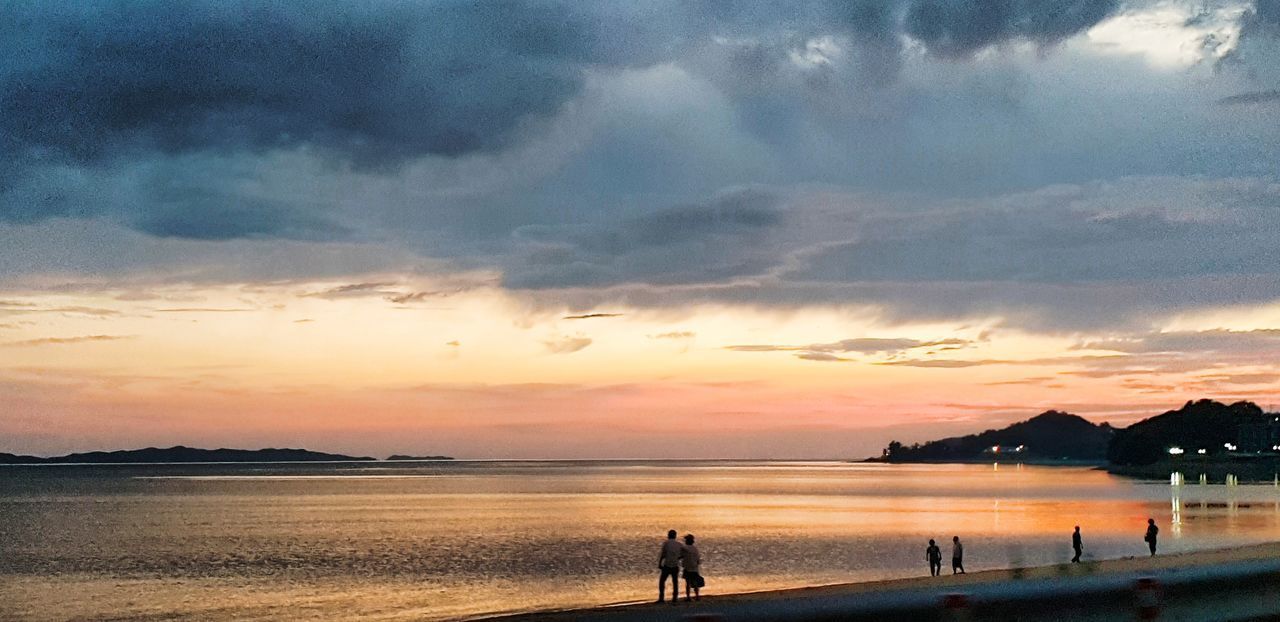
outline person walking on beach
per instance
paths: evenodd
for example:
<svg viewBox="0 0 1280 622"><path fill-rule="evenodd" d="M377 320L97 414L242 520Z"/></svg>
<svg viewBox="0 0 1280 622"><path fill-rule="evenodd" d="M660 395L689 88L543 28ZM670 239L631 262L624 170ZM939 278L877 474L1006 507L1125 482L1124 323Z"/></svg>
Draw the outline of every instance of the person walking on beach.
<svg viewBox="0 0 1280 622"><path fill-rule="evenodd" d="M658 603L664 602L664 595L666 579L670 576L672 585L672 603L678 602L678 579L680 568L680 560L684 552L684 545L677 540L677 532L673 530L668 530L667 539L662 545L658 562L660 573Z"/></svg>
<svg viewBox="0 0 1280 622"><path fill-rule="evenodd" d="M939 576L942 563L942 554L940 548L936 544L935 540L929 539L929 545L926 549L926 558L929 564L931 576Z"/></svg>
<svg viewBox="0 0 1280 622"><path fill-rule="evenodd" d="M700 574L700 552L695 544L695 538L693 534L687 534L684 538L684 549L682 558L683 572L686 588L686 602L690 601L690 591L692 590L694 600L700 600L700 588L705 584Z"/></svg>
<svg viewBox="0 0 1280 622"><path fill-rule="evenodd" d="M1150 555L1153 556L1156 554L1157 546L1157 537L1159 530L1155 523L1154 519L1150 518L1148 520L1148 526L1143 540L1148 544L1150 551Z"/></svg>
<svg viewBox="0 0 1280 622"><path fill-rule="evenodd" d="M953 536L953 547L952 564L953 574L966 574L963 565L963 546L958 536Z"/></svg>
<svg viewBox="0 0 1280 622"><path fill-rule="evenodd" d="M1074 550L1074 555L1070 562L1074 563L1079 563L1082 555L1082 539L1079 526L1075 526L1072 536L1072 546Z"/></svg>

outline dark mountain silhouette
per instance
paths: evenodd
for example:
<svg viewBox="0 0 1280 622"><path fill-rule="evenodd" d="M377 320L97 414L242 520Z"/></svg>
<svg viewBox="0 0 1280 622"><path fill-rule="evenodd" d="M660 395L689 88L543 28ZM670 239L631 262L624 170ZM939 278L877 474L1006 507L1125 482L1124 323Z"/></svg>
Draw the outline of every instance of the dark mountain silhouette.
<svg viewBox="0 0 1280 622"><path fill-rule="evenodd" d="M397 455L392 455L387 458L388 461L406 461L429 460L453 460L453 458L449 456L438 455L436 456L419 456Z"/></svg>
<svg viewBox="0 0 1280 622"><path fill-rule="evenodd" d="M284 449L270 448L258 450L226 449L204 449L176 446L169 448L151 448L105 452L101 451L68 454L64 456L45 458L0 453L0 464L56 464L79 463L114 464L143 463L271 462L302 461L369 461L375 459L370 457L355 457L297 449Z"/></svg>
<svg viewBox="0 0 1280 622"><path fill-rule="evenodd" d="M1207 455L1222 454L1227 451L1224 445L1237 442L1240 426L1263 424L1273 417L1252 402L1242 401L1228 405L1207 399L1188 401L1183 407L1143 420L1117 431L1107 451L1107 458L1113 465L1146 465L1169 459L1169 447L1179 447L1190 453L1204 448Z"/></svg>
<svg viewBox="0 0 1280 622"><path fill-rule="evenodd" d="M1028 420L1016 423L1004 428L961 437L953 437L909 446L893 441L885 450L881 461L894 462L939 462L989 460L1005 457L1022 461L1050 460L1102 461L1106 457L1108 444L1115 431L1108 423L1096 424L1073 414L1050 410Z"/></svg>

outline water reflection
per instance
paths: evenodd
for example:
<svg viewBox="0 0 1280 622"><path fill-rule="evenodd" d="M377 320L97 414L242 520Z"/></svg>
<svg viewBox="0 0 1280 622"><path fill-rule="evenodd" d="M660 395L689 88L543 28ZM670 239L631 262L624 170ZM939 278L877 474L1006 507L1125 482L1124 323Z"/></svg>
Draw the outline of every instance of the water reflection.
<svg viewBox="0 0 1280 622"><path fill-rule="evenodd" d="M196 619L267 617L280 602L308 602L318 618L358 617L393 608L427 620L539 607L559 607L649 599L656 542L670 528L697 534L714 591L738 591L927 574L922 548L930 537L946 543L956 534L966 543L966 566L975 569L1065 562L1073 525L1081 525L1090 559L1140 555L1147 516L1170 528L1169 552L1280 539L1280 494L1275 486L1184 484L1182 474L1165 483L1132 481L1087 468L981 465L897 465L825 463L469 463L328 470L321 466L141 468L110 470L8 470L0 481L0 598L51 618L100 618L107 614L166 617L156 612L181 611ZM562 591L565 575L590 575L591 591ZM565 541L576 542L574 555L564 555Z"/></svg>
<svg viewBox="0 0 1280 622"><path fill-rule="evenodd" d="M1175 538L1181 536L1182 526L1182 516L1181 512L1182 508L1181 496L1182 486L1181 473L1175 473L1178 476L1176 484L1171 487L1171 517L1170 521L1172 534Z"/></svg>

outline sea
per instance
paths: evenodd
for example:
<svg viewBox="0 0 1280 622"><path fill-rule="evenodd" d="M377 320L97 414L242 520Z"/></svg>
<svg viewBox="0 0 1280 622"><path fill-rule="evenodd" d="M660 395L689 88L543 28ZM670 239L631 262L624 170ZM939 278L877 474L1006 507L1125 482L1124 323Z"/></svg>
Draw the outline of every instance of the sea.
<svg viewBox="0 0 1280 622"><path fill-rule="evenodd" d="M716 594L928 575L924 549L935 538L949 559L952 536L963 539L967 571L1066 562L1073 526L1081 526L1086 560L1148 555L1142 536L1149 516L1159 524L1161 554L1280 540L1280 488L1272 484L1238 484L1189 478L1139 482L1087 467L1054 467L1011 464L897 465L839 462L718 461L427 461L417 462L0 466L0 620L454 620L516 612L655 600L659 547L668 529L695 534L703 558L704 594Z"/></svg>

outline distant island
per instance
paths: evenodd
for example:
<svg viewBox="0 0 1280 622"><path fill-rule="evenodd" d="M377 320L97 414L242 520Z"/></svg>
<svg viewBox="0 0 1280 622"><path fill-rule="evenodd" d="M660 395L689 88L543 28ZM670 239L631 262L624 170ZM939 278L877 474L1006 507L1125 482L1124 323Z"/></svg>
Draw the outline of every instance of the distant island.
<svg viewBox="0 0 1280 622"><path fill-rule="evenodd" d="M1115 428L1106 423L1096 424L1076 415L1053 410L997 430L909 445L892 440L879 457L868 459L875 462L904 463L981 462L1012 461L1030 463L1097 463L1113 473L1146 477L1168 477L1170 473L1201 474L1214 480L1230 475L1249 480L1273 480L1280 471L1280 413L1268 413L1252 402L1243 401L1227 404L1208 399L1188 401L1181 407L1140 421L1123 428Z"/></svg>
<svg viewBox="0 0 1280 622"><path fill-rule="evenodd" d="M84 452L48 458L0 453L0 464L68 464L72 463L105 464L171 463L254 462L374 461L373 457L357 457L298 449L274 448L255 450L231 449L204 449L177 446L168 448L149 448L133 450Z"/></svg>
<svg viewBox="0 0 1280 622"><path fill-rule="evenodd" d="M441 455L429 456L418 456L398 455L388 456L387 461L429 461L454 460L453 457Z"/></svg>
<svg viewBox="0 0 1280 622"><path fill-rule="evenodd" d="M1051 410L1024 421L1003 428L960 437L952 437L909 446L892 440L881 456L871 460L895 463L946 462L985 462L1011 460L1022 462L1090 462L1103 463L1106 459L1108 446L1115 431L1109 424L1094 424L1077 415Z"/></svg>

